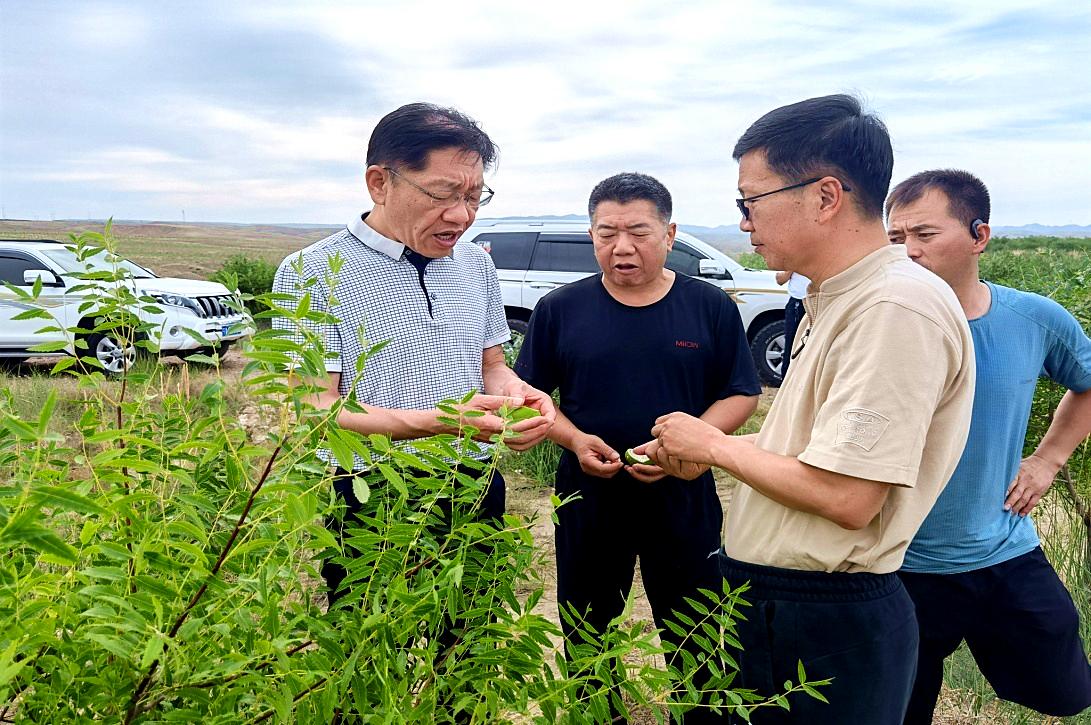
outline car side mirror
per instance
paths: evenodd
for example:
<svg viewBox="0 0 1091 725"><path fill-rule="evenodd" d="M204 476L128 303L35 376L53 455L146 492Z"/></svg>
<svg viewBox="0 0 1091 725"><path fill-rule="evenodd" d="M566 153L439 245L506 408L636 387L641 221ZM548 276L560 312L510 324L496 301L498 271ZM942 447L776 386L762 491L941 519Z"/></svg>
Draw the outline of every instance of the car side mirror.
<svg viewBox="0 0 1091 725"><path fill-rule="evenodd" d="M701 259L699 262L699 276L715 279L731 279L730 275L723 264L715 260L709 259Z"/></svg>
<svg viewBox="0 0 1091 725"><path fill-rule="evenodd" d="M32 286L40 279L43 286L50 287L62 286L52 271L40 269L23 270L23 275L24 285L28 286Z"/></svg>

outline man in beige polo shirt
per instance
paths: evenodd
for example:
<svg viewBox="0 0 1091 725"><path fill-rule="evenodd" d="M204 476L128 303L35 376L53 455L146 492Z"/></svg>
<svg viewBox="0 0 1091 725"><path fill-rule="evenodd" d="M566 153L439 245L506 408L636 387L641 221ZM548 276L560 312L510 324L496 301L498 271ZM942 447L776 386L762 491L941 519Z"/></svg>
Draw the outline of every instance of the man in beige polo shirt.
<svg viewBox="0 0 1091 725"><path fill-rule="evenodd" d="M758 435L731 437L692 417L676 412L658 419L647 453L673 475L690 474L714 464L744 481L729 511L721 570L732 587L751 582L745 621L739 621L740 663L739 685L769 695L797 676L797 662L802 662L810 678L834 678L823 691L829 705L805 695L792 696L790 713L774 708L755 712L754 723L901 723L916 665L917 631L913 605L895 574L909 543L953 471L967 438L974 387L974 358L970 333L953 292L939 278L909 261L904 249L888 245L881 212L892 170L892 149L885 125L850 96L814 98L774 110L754 123L738 142L741 227L771 269L792 269L811 278L805 330L796 337L789 372Z"/></svg>

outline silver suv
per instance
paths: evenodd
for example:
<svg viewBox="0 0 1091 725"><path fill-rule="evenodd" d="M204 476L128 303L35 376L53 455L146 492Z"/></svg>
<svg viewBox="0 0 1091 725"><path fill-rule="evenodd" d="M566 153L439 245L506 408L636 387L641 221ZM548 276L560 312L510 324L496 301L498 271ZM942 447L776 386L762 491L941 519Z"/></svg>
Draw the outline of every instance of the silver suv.
<svg viewBox="0 0 1091 725"><path fill-rule="evenodd" d="M32 357L54 357L77 354L72 328L93 329L95 310L89 305L87 292L71 289L89 284L86 279L74 278L72 274L119 269L136 297L154 300L161 313L138 309L137 314L143 322L151 323L149 336L162 353L184 357L193 353L217 350L222 354L232 343L254 332L250 316L236 310L232 293L223 285L215 282L176 278L160 278L150 271L128 260L111 261L105 251L80 261L70 244L49 240L0 240L0 362L10 365ZM90 333L86 340L89 350L108 373L118 373L132 365L136 356L135 346L123 347L107 333ZM19 315L33 306L46 310L51 319L18 319ZM30 302L6 285L29 293L39 279L43 285L36 301ZM34 352L29 349L44 343L63 343L63 351L51 353Z"/></svg>
<svg viewBox="0 0 1091 725"><path fill-rule="evenodd" d="M525 333L531 312L539 300L551 290L601 271L595 259L587 221L478 219L463 235L461 239L479 244L491 254L498 272L509 326L514 333ZM788 299L786 289L776 284L774 272L747 269L720 251L680 230L666 262L667 267L677 272L701 279L723 289L737 303L759 374L766 384L779 385L781 364L784 353L784 307Z"/></svg>

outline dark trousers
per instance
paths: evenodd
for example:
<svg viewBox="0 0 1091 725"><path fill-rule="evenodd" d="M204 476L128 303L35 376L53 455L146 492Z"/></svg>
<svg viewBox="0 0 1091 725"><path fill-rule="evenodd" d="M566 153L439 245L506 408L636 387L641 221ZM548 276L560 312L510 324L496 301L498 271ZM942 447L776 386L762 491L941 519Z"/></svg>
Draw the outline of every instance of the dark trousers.
<svg viewBox="0 0 1091 725"><path fill-rule="evenodd" d="M327 528L341 541L345 523L355 520L362 507L352 490L352 481L355 476L368 476L366 473L351 474L339 468L333 482L338 496L344 501L346 509L342 517L330 517L326 523ZM505 482L499 471L495 470L482 503L479 515L480 520L500 521L505 511ZM322 565L321 572L327 584L329 606L331 607L344 594L341 584L346 575L344 566L327 559ZM440 505L442 521L449 521L451 513L449 500L444 500ZM480 471L465 466L461 466L456 469L461 473L475 478L480 475ZM379 476L374 485L388 485ZM351 550L345 549L344 556L351 556Z"/></svg>
<svg viewBox="0 0 1091 725"><path fill-rule="evenodd" d="M980 669L999 697L1050 715L1072 716L1091 706L1091 671L1079 633L1079 618L1074 602L1040 548L1008 561L974 571L952 574L899 573L916 606L920 635L918 672L905 724L930 724L943 678L943 661L965 640Z"/></svg>
<svg viewBox="0 0 1091 725"><path fill-rule="evenodd" d="M640 483L623 471L608 480L584 475L569 453L564 454L556 478L557 495L563 498L575 492L581 497L558 508L555 535L557 562L557 590L559 606L571 606L598 632L605 631L611 619L621 614L633 582L636 561L639 556L643 582L661 638L677 643L680 639L665 626L666 619L681 623L671 612L676 610L700 621L684 597L707 601L697 590L702 587L720 593L722 581L712 554L719 548L722 511L711 474L690 482L668 477L652 484ZM561 616L567 644L582 642ZM686 724L700 723L706 713L699 710L685 717ZM694 684L702 688L709 675L699 673ZM694 644L686 647L697 654Z"/></svg>
<svg viewBox="0 0 1091 725"><path fill-rule="evenodd" d="M352 491L352 481L355 476L365 476L373 487L387 484L381 476L370 476L365 473L351 474L339 468L334 479L334 487L340 498L344 500L346 508L342 516L331 516L326 522L327 527L342 543L345 524L355 520L363 507ZM495 468L477 518L481 520L500 522L505 510L505 481ZM328 607L332 607L346 593L341 584L346 577L345 566L330 560L325 560L320 570L327 584ZM458 643L458 631L473 624L461 619L455 611L446 627L432 634L437 645L437 652L444 653ZM444 500L439 505L440 512L438 527L450 529L452 512L450 500ZM440 712L453 710L452 703L457 693L446 693L440 697L438 708ZM456 471L476 479L482 474L479 470L465 466L458 466ZM462 711L452 715L454 722L470 722L471 717ZM351 716L346 718L338 711L335 722L358 722ZM344 548L344 556L353 556L352 549Z"/></svg>
<svg viewBox="0 0 1091 725"><path fill-rule="evenodd" d="M791 297L785 307L784 330L785 339L784 348L784 355L782 359L782 378L787 374L795 339L799 324L805 314L805 309L801 300Z"/></svg>
<svg viewBox="0 0 1091 725"><path fill-rule="evenodd" d="M798 681L797 662L802 662L809 680L834 678L832 683L819 689L829 704L801 693L790 696L790 712L775 706L758 708L750 720L757 725L797 723L896 725L902 721L916 669L917 629L913 604L896 574L832 573L780 569L741 562L720 554L721 572L733 588L750 581L751 589L741 596L752 605L741 609L746 619L737 621L742 653L735 653L741 668L735 686L756 690L759 695L769 696L781 693L785 680Z"/></svg>

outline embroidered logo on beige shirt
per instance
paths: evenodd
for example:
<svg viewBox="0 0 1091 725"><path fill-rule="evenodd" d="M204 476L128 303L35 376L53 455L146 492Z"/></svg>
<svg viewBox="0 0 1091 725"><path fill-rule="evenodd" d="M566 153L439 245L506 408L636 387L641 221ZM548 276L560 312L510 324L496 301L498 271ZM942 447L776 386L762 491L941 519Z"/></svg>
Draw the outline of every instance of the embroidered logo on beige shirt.
<svg viewBox="0 0 1091 725"><path fill-rule="evenodd" d="M870 410L862 408L850 408L842 412L841 418L838 422L838 432L836 440L836 445L847 444L852 444L868 451L872 449L886 429L889 423L889 418Z"/></svg>

